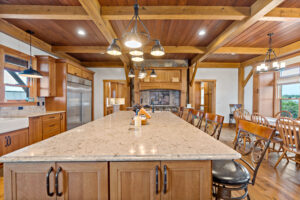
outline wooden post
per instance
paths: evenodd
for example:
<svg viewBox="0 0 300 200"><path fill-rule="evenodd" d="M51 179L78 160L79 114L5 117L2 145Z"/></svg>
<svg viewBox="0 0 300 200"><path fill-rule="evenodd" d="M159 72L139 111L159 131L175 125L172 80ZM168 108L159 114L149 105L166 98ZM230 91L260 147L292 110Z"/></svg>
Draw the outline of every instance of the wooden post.
<svg viewBox="0 0 300 200"><path fill-rule="evenodd" d="M243 107L244 105L244 84L243 86L244 80L244 68L242 65L239 69L238 67L238 102L240 105L241 103Z"/></svg>

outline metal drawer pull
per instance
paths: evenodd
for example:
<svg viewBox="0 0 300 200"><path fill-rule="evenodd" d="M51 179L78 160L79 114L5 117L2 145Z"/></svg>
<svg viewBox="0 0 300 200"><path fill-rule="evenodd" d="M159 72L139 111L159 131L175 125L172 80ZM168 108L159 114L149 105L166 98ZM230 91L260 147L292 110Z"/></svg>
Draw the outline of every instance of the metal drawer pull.
<svg viewBox="0 0 300 200"><path fill-rule="evenodd" d="M59 192L59 179L58 181L59 177L59 173L63 170L61 169L63 168L59 167L56 173L55 180L55 185L56 195L58 196L62 196L63 193L61 192Z"/></svg>
<svg viewBox="0 0 300 200"><path fill-rule="evenodd" d="M158 174L159 172L158 171L159 167L157 165L156 167L156 172L155 170L156 180L156 194L160 193L159 192L158 190L159 188L158 181L159 183L158 177L159 179Z"/></svg>
<svg viewBox="0 0 300 200"><path fill-rule="evenodd" d="M7 147L9 146L8 136L5 136L5 142L6 140L5 147Z"/></svg>
<svg viewBox="0 0 300 200"><path fill-rule="evenodd" d="M164 165L164 184L163 191L165 195L167 192L167 167L168 166Z"/></svg>
<svg viewBox="0 0 300 200"><path fill-rule="evenodd" d="M54 171L53 168L54 167L50 167L49 171L48 172L46 177L46 181L47 195L51 197L54 195L54 192L51 192L50 194L50 179L49 181L50 177L50 174Z"/></svg>

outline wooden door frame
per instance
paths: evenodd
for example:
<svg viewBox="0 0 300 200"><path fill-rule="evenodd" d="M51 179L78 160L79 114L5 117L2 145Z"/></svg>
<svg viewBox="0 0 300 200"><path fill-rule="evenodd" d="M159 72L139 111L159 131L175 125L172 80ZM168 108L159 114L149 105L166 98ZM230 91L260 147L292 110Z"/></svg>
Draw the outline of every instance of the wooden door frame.
<svg viewBox="0 0 300 200"><path fill-rule="evenodd" d="M216 114L216 80L210 79L197 79L193 82L195 82L191 88L190 96L190 100L193 108L194 106L195 108L195 103L194 99L195 95L195 84L199 82L211 82L213 83L212 100L213 103L212 108L212 113Z"/></svg>
<svg viewBox="0 0 300 200"><path fill-rule="evenodd" d="M104 80L103 81L103 116L106 116L106 111L107 111L105 99L105 83L110 82L118 82L116 83L120 82L125 83L125 84L127 88L127 97L125 99L125 105L129 106L126 104L130 103L130 89L129 91L129 95L128 93L128 89L129 85L128 87L126 80L110 80L106 79Z"/></svg>

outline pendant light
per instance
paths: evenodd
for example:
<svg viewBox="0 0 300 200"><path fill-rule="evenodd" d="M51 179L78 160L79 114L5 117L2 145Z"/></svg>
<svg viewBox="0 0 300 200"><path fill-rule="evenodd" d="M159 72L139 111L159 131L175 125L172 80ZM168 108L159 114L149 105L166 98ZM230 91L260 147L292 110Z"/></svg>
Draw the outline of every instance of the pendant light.
<svg viewBox="0 0 300 200"><path fill-rule="evenodd" d="M138 78L142 79L146 77L147 73L144 67L142 67L139 73Z"/></svg>
<svg viewBox="0 0 300 200"><path fill-rule="evenodd" d="M161 56L165 54L164 50L162 46L159 41L160 40L155 40L151 39L149 31L140 18L139 13L139 6L136 0L134 6L134 14L125 29L126 32L122 34L122 35L119 40L120 40L122 44L130 49L129 54L134 57L131 59L136 62L140 62L144 60L143 58L136 58L136 56L142 56L144 53L141 48L148 43L154 41L155 43L152 48L151 53L151 55L156 56ZM107 53L114 56L121 55L121 50L119 46L117 45L115 41L119 39L115 39L107 49Z"/></svg>
<svg viewBox="0 0 300 200"><path fill-rule="evenodd" d="M155 40L155 45L153 46L151 51L151 55L156 56L163 56L165 54L164 49L160 43L160 42L159 40Z"/></svg>
<svg viewBox="0 0 300 200"><path fill-rule="evenodd" d="M122 54L120 47L118 46L116 42L117 40L118 39L113 39L112 43L110 45L107 49L107 53L111 55L117 56Z"/></svg>
<svg viewBox="0 0 300 200"><path fill-rule="evenodd" d="M272 37L273 33L268 33L270 34L267 34L269 38L269 47L267 52L263 63L258 66L257 66L256 70L258 73L272 71L277 71L281 70L285 68L285 62L279 62L275 52L273 48L272 50ZM273 56L275 58L272 58L272 54ZM272 61L273 59L273 63Z"/></svg>
<svg viewBox="0 0 300 200"><path fill-rule="evenodd" d="M133 56L132 59L132 61L136 62L140 62L144 61L144 58L141 56Z"/></svg>
<svg viewBox="0 0 300 200"><path fill-rule="evenodd" d="M35 34L31 31L29 30L25 31L30 35L30 57L29 68L19 73L20 76L31 78L42 78L43 76L37 71L32 68L32 51L31 38L32 34Z"/></svg>
<svg viewBox="0 0 300 200"><path fill-rule="evenodd" d="M133 68L130 68L130 70L128 76L128 77L132 78L136 77L135 76Z"/></svg>
<svg viewBox="0 0 300 200"><path fill-rule="evenodd" d="M133 49L129 51L129 54L133 56L142 56L144 54L142 50L140 49Z"/></svg>
<svg viewBox="0 0 300 200"><path fill-rule="evenodd" d="M150 75L150 77L155 78L157 77L157 75L154 69L152 69L152 71Z"/></svg>

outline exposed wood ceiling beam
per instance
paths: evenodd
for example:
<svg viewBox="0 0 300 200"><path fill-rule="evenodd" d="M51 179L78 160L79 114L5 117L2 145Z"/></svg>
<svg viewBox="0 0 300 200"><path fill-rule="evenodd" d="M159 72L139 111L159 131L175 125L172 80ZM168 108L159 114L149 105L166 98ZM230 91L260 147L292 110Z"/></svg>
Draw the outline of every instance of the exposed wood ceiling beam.
<svg viewBox="0 0 300 200"><path fill-rule="evenodd" d="M105 21L100 14L100 11L101 7L98 1L99 0L88 0L90 1L84 0L79 0L80 3L86 12L90 17L90 18L95 24L100 31L109 43L115 38L117 38L117 36L112 27L109 21ZM124 67L127 83L131 82L130 81L130 79L128 76L128 72L129 60L125 55L121 55L120 58L122 61L124 65ZM122 46L122 44L119 45Z"/></svg>
<svg viewBox="0 0 300 200"><path fill-rule="evenodd" d="M90 20L90 18L81 6L61 6L29 5L1 5L0 8L0 18L22 19L42 19L63 20Z"/></svg>
<svg viewBox="0 0 300 200"><path fill-rule="evenodd" d="M77 53L106 53L107 46L52 46L52 51L56 52ZM266 53L268 48L245 47L244 47L222 47L220 48L213 53L216 54L233 54L231 53L240 54L264 54ZM186 53L197 54L201 54L205 53L205 47L189 46L164 46L165 52L168 53ZM143 49L144 52L149 53L150 53L152 46L145 46ZM130 50L126 49L125 48L124 53L128 53L129 51ZM277 48L276 51L278 51Z"/></svg>
<svg viewBox="0 0 300 200"><path fill-rule="evenodd" d="M144 20L178 20L182 19L187 20L242 20L245 18L250 16L250 7L215 6L141 6L140 13L140 17ZM85 11L81 6L62 6L28 5L1 5L0 10L0 18L23 19L41 19L64 20L91 20L90 16ZM132 18L133 14L133 10L132 6L103 6L101 9L101 15L104 20L128 20ZM275 8L259 20L272 21L279 21L300 20L300 8Z"/></svg>
<svg viewBox="0 0 300 200"><path fill-rule="evenodd" d="M278 49L276 52L278 58L286 57L285 56L296 53L296 52L300 52L300 41L298 41L291 44ZM264 61L265 57L265 55L261 55L243 62L242 61L241 66L247 66L260 63L260 62ZM275 58L272 55L271 59Z"/></svg>
<svg viewBox="0 0 300 200"><path fill-rule="evenodd" d="M198 64L198 68L238 68L240 67L240 63L231 63L215 62L199 62Z"/></svg>
<svg viewBox="0 0 300 200"><path fill-rule="evenodd" d="M208 45L206 53L202 55L198 55L192 59L191 64L195 64L197 62L201 62L207 58L208 56L228 42L237 36L260 19L266 14L268 13L277 6L285 0L257 0L251 7L251 16L244 19L240 21L236 21L234 22L227 28L216 38ZM193 73L194 74L196 74L197 70L197 66L196 64ZM194 78L193 78L190 83L191 87L193 83L194 82ZM191 77L196 77L194 75Z"/></svg>
<svg viewBox="0 0 300 200"><path fill-rule="evenodd" d="M29 44L29 34L24 31L21 29L13 25L2 19L0 19L0 31L17 39L25 43ZM79 60L76 59L72 57L67 54L62 52L60 53L56 53L52 51L52 46L49 44L41 40L34 36L32 36L32 46L33 46L41 50L53 55L61 58L68 59L74 62L79 63Z"/></svg>
<svg viewBox="0 0 300 200"><path fill-rule="evenodd" d="M105 68L123 68L124 66L125 65L121 62L81 62L81 64L87 67Z"/></svg>

